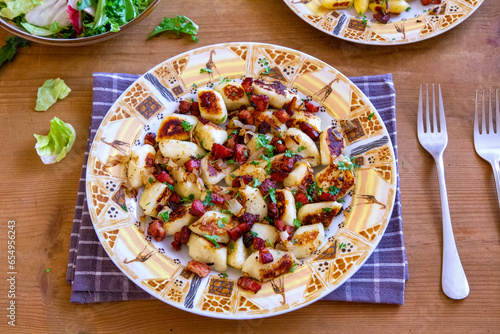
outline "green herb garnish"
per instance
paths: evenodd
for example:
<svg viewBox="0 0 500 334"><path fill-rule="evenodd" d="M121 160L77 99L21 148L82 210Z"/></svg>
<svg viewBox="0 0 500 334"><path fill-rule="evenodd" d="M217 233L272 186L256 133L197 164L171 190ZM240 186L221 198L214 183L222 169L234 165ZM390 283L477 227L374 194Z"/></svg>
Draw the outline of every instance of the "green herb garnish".
<svg viewBox="0 0 500 334"><path fill-rule="evenodd" d="M201 68L200 70L200 74L207 73L213 73L213 70L208 68Z"/></svg>
<svg viewBox="0 0 500 334"><path fill-rule="evenodd" d="M322 208L322 211L325 212L330 212L333 210L330 208Z"/></svg>
<svg viewBox="0 0 500 334"><path fill-rule="evenodd" d="M296 153L290 150L286 150L285 154L283 154L287 157L294 157L292 156L296 155Z"/></svg>
<svg viewBox="0 0 500 334"><path fill-rule="evenodd" d="M181 123L182 128L187 132L191 130L194 126L188 122L184 120Z"/></svg>
<svg viewBox="0 0 500 334"><path fill-rule="evenodd" d="M375 112L370 113L367 117L369 121L370 119L371 121L371 119L375 114Z"/></svg>
<svg viewBox="0 0 500 334"><path fill-rule="evenodd" d="M151 184L153 184L153 180L154 181L152 177L149 177L148 182Z"/></svg>
<svg viewBox="0 0 500 334"><path fill-rule="evenodd" d="M293 222L293 226L298 229L299 228L301 227L302 223L300 220L294 219Z"/></svg>
<svg viewBox="0 0 500 334"><path fill-rule="evenodd" d="M181 196L181 202L190 201L194 201L195 197L194 198L194 194L190 194L189 197L187 197Z"/></svg>
<svg viewBox="0 0 500 334"><path fill-rule="evenodd" d="M254 237L258 237L258 233L254 231L250 231L250 232L253 236Z"/></svg>
<svg viewBox="0 0 500 334"><path fill-rule="evenodd" d="M257 161L251 161L250 164L252 165L256 165L257 167L260 163Z"/></svg>
<svg viewBox="0 0 500 334"><path fill-rule="evenodd" d="M221 276L224 278L228 278L228 274L226 273L221 273Z"/></svg>
<svg viewBox="0 0 500 334"><path fill-rule="evenodd" d="M293 273L296 267L300 265L298 263L294 263L292 267L290 268L290 272L292 272Z"/></svg>
<svg viewBox="0 0 500 334"><path fill-rule="evenodd" d="M298 149L299 154L301 151L306 149L306 147L304 146L299 146Z"/></svg>
<svg viewBox="0 0 500 334"><path fill-rule="evenodd" d="M271 68L267 59L265 58L264 57L261 61L261 62L263 65L265 69L266 70L261 73L268 75L269 73L270 75Z"/></svg>
<svg viewBox="0 0 500 334"><path fill-rule="evenodd" d="M267 195L264 196L264 199L269 196L269 197L273 203L277 203L276 197L276 193L274 188L270 188Z"/></svg>
<svg viewBox="0 0 500 334"><path fill-rule="evenodd" d="M202 202L203 205L206 206L214 206L214 203L212 201L211 191L209 190L207 190L207 193L205 197Z"/></svg>
<svg viewBox="0 0 500 334"><path fill-rule="evenodd" d="M213 243L218 250L220 247L218 243L220 237L216 235L210 235L204 234L204 236L205 238Z"/></svg>
<svg viewBox="0 0 500 334"><path fill-rule="evenodd" d="M168 211L165 211L161 213L157 216L160 218L165 222L169 221L170 218L169 213Z"/></svg>

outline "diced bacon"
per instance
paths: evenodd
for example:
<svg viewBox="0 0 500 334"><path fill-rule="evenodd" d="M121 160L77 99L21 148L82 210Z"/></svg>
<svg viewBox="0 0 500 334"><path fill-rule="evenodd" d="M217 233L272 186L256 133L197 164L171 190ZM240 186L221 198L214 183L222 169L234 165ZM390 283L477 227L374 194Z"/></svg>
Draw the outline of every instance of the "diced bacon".
<svg viewBox="0 0 500 334"><path fill-rule="evenodd" d="M294 115L294 111L295 105L297 98L295 97L293 97L292 101L283 105L283 109L290 115L288 116L292 116Z"/></svg>
<svg viewBox="0 0 500 334"><path fill-rule="evenodd" d="M248 248L252 246L253 245L253 241L254 237L252 233L248 232L243 235L243 242L246 248Z"/></svg>
<svg viewBox="0 0 500 334"><path fill-rule="evenodd" d="M222 196L218 194L213 193L211 194L212 200L212 202L217 205L221 205L224 204L224 200L223 196Z"/></svg>
<svg viewBox="0 0 500 334"><path fill-rule="evenodd" d="M238 227L233 227L227 232L229 236L232 240L236 240L242 236L242 233Z"/></svg>
<svg viewBox="0 0 500 334"><path fill-rule="evenodd" d="M286 152L287 149L282 140L281 140L277 137L273 137L270 143L270 145L274 146L275 148L274 152L276 153L274 154L278 154Z"/></svg>
<svg viewBox="0 0 500 334"><path fill-rule="evenodd" d="M250 99L254 106L256 111L263 112L267 110L269 106L269 97L265 95L255 94L254 94Z"/></svg>
<svg viewBox="0 0 500 334"><path fill-rule="evenodd" d="M237 284L243 289L252 291L255 293L256 293L260 290L262 286L257 282L250 278L246 277L240 277Z"/></svg>
<svg viewBox="0 0 500 334"><path fill-rule="evenodd" d="M193 102L191 106L191 109L190 110L192 115L195 116L200 116L199 105L199 103L197 102Z"/></svg>
<svg viewBox="0 0 500 334"><path fill-rule="evenodd" d="M241 144L236 144L235 149L235 157L239 165L243 165L248 159L249 154L249 150L245 145Z"/></svg>
<svg viewBox="0 0 500 334"><path fill-rule="evenodd" d="M268 207L268 215L272 218L277 218L279 215L279 211L277 206L276 203L273 202L272 201Z"/></svg>
<svg viewBox="0 0 500 334"><path fill-rule="evenodd" d="M182 199L180 195L176 193L173 193L170 198L169 200L172 202L176 203L178 203L176 204L181 203L181 199Z"/></svg>
<svg viewBox="0 0 500 334"><path fill-rule="evenodd" d="M199 169L201 165L201 160L199 159L191 159L187 161L186 161L184 165L186 169L186 171L191 172L193 172L194 169Z"/></svg>
<svg viewBox="0 0 500 334"><path fill-rule="evenodd" d="M262 195L265 196L268 194L270 188L276 188L276 182L270 179L265 179L260 186L259 189Z"/></svg>
<svg viewBox="0 0 500 334"><path fill-rule="evenodd" d="M309 101L304 101L305 107L307 112L315 113L319 111L319 107L317 106L316 106Z"/></svg>
<svg viewBox="0 0 500 334"><path fill-rule="evenodd" d="M254 237L253 244L253 248L256 250L260 250L258 251L265 249L265 242L262 238L258 237Z"/></svg>
<svg viewBox="0 0 500 334"><path fill-rule="evenodd" d="M261 134L266 134L270 132L271 130L271 123L265 120L260 123L259 123L258 127L257 132Z"/></svg>
<svg viewBox="0 0 500 334"><path fill-rule="evenodd" d="M150 132L145 135L144 144L148 144L152 146L155 146L156 142L156 134Z"/></svg>
<svg viewBox="0 0 500 334"><path fill-rule="evenodd" d="M290 119L290 115L288 114L286 110L282 109L273 112L273 114L281 123L285 123Z"/></svg>
<svg viewBox="0 0 500 334"><path fill-rule="evenodd" d="M182 243L180 244L186 245L189 239L191 232L187 225L186 225L181 228L179 240Z"/></svg>
<svg viewBox="0 0 500 334"><path fill-rule="evenodd" d="M172 247L177 251L181 251L180 250L182 247L182 243L181 245L180 241L176 240L178 241L175 240L171 242Z"/></svg>
<svg viewBox="0 0 500 334"><path fill-rule="evenodd" d="M217 159L228 159L233 156L234 151L225 147L222 145L216 143L214 144L213 144L211 152L212 156Z"/></svg>
<svg viewBox="0 0 500 334"><path fill-rule="evenodd" d="M203 204L200 199L195 199L197 200L194 200L191 206L189 213L194 216L201 217L205 213L205 209Z"/></svg>
<svg viewBox="0 0 500 334"><path fill-rule="evenodd" d="M189 261L186 267L186 269L196 274L201 278L206 277L209 275L211 270L209 266L205 264L195 260L190 260L192 261Z"/></svg>
<svg viewBox="0 0 500 334"><path fill-rule="evenodd" d="M383 12L379 11L380 12L376 12L373 16L378 22L385 24L390 20L391 16L390 14L384 14ZM426 0L422 0L424 1Z"/></svg>
<svg viewBox="0 0 500 334"><path fill-rule="evenodd" d="M203 117L199 115L197 116L196 116L199 121L204 125L208 124L209 122L210 124L210 121Z"/></svg>
<svg viewBox="0 0 500 334"><path fill-rule="evenodd" d="M280 182L284 180L288 175L289 173L282 171L278 171L280 172L275 172L270 174L271 179L276 182Z"/></svg>
<svg viewBox="0 0 500 334"><path fill-rule="evenodd" d="M273 257L269 250L264 248L263 250L259 250L259 261L261 264L265 264L273 262Z"/></svg>
<svg viewBox="0 0 500 334"><path fill-rule="evenodd" d="M312 141L317 141L319 137L319 134L312 126L305 122L301 122L299 125L299 129L302 131L312 139L314 140Z"/></svg>
<svg viewBox="0 0 500 334"><path fill-rule="evenodd" d="M164 205L160 204L158 204L155 209L156 209L157 212L160 212L162 209L163 211Z"/></svg>
<svg viewBox="0 0 500 334"><path fill-rule="evenodd" d="M233 181L232 183L232 187L240 187L240 180L244 182L242 183L246 184L244 185L248 184L253 181L253 176L249 175L240 175L242 176L237 176Z"/></svg>
<svg viewBox="0 0 500 334"><path fill-rule="evenodd" d="M294 232L294 227L290 225L286 225L284 230L287 234L288 232L288 239L286 240L291 240L293 236Z"/></svg>
<svg viewBox="0 0 500 334"><path fill-rule="evenodd" d="M336 200L336 196L335 196L330 193L326 192L322 192L320 196L319 195L319 200L324 201L334 201Z"/></svg>
<svg viewBox="0 0 500 334"><path fill-rule="evenodd" d="M156 179L160 182L163 183L174 184L174 179L165 171L161 171L160 173L156 175Z"/></svg>
<svg viewBox="0 0 500 334"><path fill-rule="evenodd" d="M157 219L150 223L147 231L149 235L155 239L157 241L162 241L165 237L167 232L163 229L163 225L161 221Z"/></svg>
<svg viewBox="0 0 500 334"><path fill-rule="evenodd" d="M299 155L295 155L291 157L283 156L281 160L280 167L283 171L287 172L291 172L293 170L295 163L296 162L301 158Z"/></svg>
<svg viewBox="0 0 500 334"><path fill-rule="evenodd" d="M245 91L251 93L253 93L254 88L253 87L253 78L249 77L246 77L241 84Z"/></svg>
<svg viewBox="0 0 500 334"><path fill-rule="evenodd" d="M283 221L278 219L275 219L274 222L275 227L280 231L284 231L285 227L285 225Z"/></svg>
<svg viewBox="0 0 500 334"><path fill-rule="evenodd" d="M180 114L188 114L191 109L193 103L190 101L186 101L184 100L179 102L179 110L178 110Z"/></svg>
<svg viewBox="0 0 500 334"><path fill-rule="evenodd" d="M257 214L253 214L246 212L241 216L239 217L239 221L243 223L246 223L250 225L250 227L255 223L256 223L260 220L260 216Z"/></svg>
<svg viewBox="0 0 500 334"><path fill-rule="evenodd" d="M442 0L421 0L422 5L437 4L441 4L442 2Z"/></svg>
<svg viewBox="0 0 500 334"><path fill-rule="evenodd" d="M307 197L304 193L298 192L295 196L295 201L298 202L302 203L304 205L308 203L309 203L309 201Z"/></svg>
<svg viewBox="0 0 500 334"><path fill-rule="evenodd" d="M250 125L254 125L254 118L250 111L243 109L238 114L238 118L245 124Z"/></svg>
<svg viewBox="0 0 500 334"><path fill-rule="evenodd" d="M234 150L237 143L236 135L234 134L232 134L228 136L228 139L226 143L226 147L232 150Z"/></svg>

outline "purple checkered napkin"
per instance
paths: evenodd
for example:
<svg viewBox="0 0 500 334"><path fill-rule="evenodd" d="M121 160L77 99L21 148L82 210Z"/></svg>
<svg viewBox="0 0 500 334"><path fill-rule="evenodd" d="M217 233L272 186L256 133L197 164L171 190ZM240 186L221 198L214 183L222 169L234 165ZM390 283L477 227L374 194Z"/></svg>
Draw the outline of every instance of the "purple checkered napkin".
<svg viewBox="0 0 500 334"><path fill-rule="evenodd" d="M92 118L82 170L71 237L66 281L72 286L70 302L85 303L154 298L128 279L115 265L107 255L100 243L91 222L85 194L85 181L88 156L92 141L102 120L114 102L139 76L127 74L95 73L93 85L93 105ZM405 283L408 278L408 270L403 237L401 211L399 176L398 181L395 206L386 231L379 244L365 264L348 280L336 290L324 298L324 300L403 304ZM368 97L380 114L387 128L397 156L395 108L395 91L391 74L350 78Z"/></svg>

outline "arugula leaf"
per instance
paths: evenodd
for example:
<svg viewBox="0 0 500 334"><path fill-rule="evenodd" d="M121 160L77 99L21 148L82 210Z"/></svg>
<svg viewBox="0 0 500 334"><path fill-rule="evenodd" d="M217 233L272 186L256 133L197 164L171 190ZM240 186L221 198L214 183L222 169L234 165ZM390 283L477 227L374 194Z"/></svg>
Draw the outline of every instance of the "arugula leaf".
<svg viewBox="0 0 500 334"><path fill-rule="evenodd" d="M11 61L14 56L16 53L17 48L21 47L25 47L29 46L29 42L19 37L13 37L9 36L6 40L6 44L0 49L0 68L5 61Z"/></svg>
<svg viewBox="0 0 500 334"><path fill-rule="evenodd" d="M147 38L147 40L158 34L167 31L172 31L179 37L180 33L190 34L193 41L198 42L198 38L195 35L197 34L199 27L191 20L185 16L177 16L177 18L168 18L164 17L163 21L157 26Z"/></svg>
<svg viewBox="0 0 500 334"><path fill-rule="evenodd" d="M220 237L216 235L211 235L203 234L203 235L205 238L213 243L218 250L220 247L218 243Z"/></svg>
<svg viewBox="0 0 500 334"><path fill-rule="evenodd" d="M194 126L188 122L184 120L181 123L182 128L183 128L185 132L186 130L186 132L191 130Z"/></svg>

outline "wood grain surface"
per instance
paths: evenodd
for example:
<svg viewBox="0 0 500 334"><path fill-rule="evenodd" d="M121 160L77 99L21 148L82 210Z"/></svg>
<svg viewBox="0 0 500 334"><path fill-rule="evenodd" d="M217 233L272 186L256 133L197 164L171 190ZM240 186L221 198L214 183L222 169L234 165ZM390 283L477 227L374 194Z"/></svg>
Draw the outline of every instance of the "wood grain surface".
<svg viewBox="0 0 500 334"><path fill-rule="evenodd" d="M31 47L21 49L14 59L0 68L0 241L0 332L41 333L127 333L182 332L259 333L280 332L315 333L324 332L357 333L399 332L428 333L445 333L500 332L500 214L491 167L474 152L472 135L475 88L500 87L500 1L488 0L466 21L442 35L417 43L398 46L367 46L336 39L313 28L294 14L283 1L254 0L182 1L164 0L151 15L124 35L93 46L66 48L31 43ZM77 305L69 303L70 289L65 280L71 227L80 172L91 113L93 72L124 72L141 74L160 62L187 50L210 44L236 41L272 43L296 49L321 59L348 76L393 73L397 95L398 144L405 238L410 274L405 293L405 304L401 306L320 301L294 312L266 319L242 321L227 321L205 318L182 311L156 300ZM417 142L416 122L419 83L441 83L449 133L449 142L444 158L452 221L459 252L470 284L470 295L463 301L452 301L442 293L440 283L442 248L441 212L436 170L432 158ZM55 115L75 126L77 137L74 147L64 161L54 165L43 165L35 151L33 133L47 134L50 121ZM7 224L8 220L16 220L17 234L16 327L7 326ZM146 37L164 16L171 17L185 14L200 26L199 43L168 33L147 41ZM45 112L34 111L37 88L48 78L63 78L72 90L70 95ZM8 34L0 30L0 41L4 41Z"/></svg>

